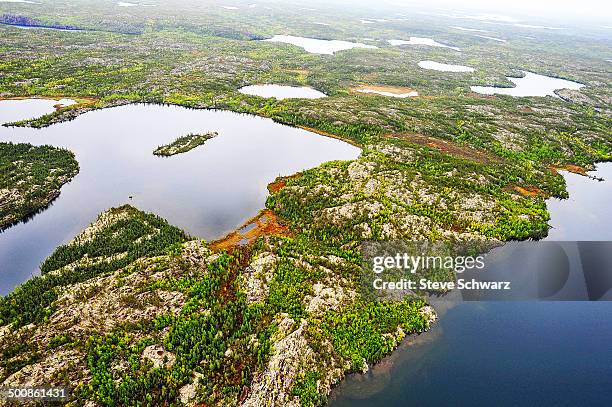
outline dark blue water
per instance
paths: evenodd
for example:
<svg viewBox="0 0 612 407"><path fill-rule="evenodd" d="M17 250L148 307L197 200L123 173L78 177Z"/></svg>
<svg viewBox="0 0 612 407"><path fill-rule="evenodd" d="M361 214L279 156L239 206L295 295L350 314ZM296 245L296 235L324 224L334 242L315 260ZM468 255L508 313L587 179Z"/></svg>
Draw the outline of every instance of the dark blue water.
<svg viewBox="0 0 612 407"><path fill-rule="evenodd" d="M430 332L407 339L397 351L374 367L365 375L351 375L335 389L329 407L391 406L612 406L612 302L534 302L461 302L448 299L432 303L441 318ZM612 196L612 164L600 164L596 175L606 178L605 183L572 174L566 175L570 200L550 200L549 205L553 230L550 238L556 240L612 240L612 219L607 212Z"/></svg>
<svg viewBox="0 0 612 407"><path fill-rule="evenodd" d="M408 341L381 366L374 366L373 373L359 377L351 377L336 390L330 406L593 406L609 406L612 402L612 327L610 321L612 302L498 302L480 303L458 303L447 311L443 311L440 321L431 331Z"/></svg>

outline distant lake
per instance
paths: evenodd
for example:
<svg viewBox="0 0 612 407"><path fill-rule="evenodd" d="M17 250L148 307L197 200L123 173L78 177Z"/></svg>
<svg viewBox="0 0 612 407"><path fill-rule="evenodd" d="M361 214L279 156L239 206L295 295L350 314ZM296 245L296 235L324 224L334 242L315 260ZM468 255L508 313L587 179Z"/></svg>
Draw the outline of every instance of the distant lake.
<svg viewBox="0 0 612 407"><path fill-rule="evenodd" d="M268 194L267 185L280 175L289 175L331 160L349 160L359 157L360 149L341 141L276 123L270 119L224 111L206 110L192 110L175 106L141 105L128 105L85 113L72 121L61 123L42 129L0 127L0 140L39 145L47 144L68 149L74 152L80 166L80 173L61 189L61 194L48 209L36 215L28 222L15 225L0 233L0 294L7 294L17 285L38 272L38 266L57 246L70 240L108 208L128 204L161 216L194 236L209 239L221 237L255 215L263 208ZM188 133L203 133L215 130L219 135L197 149L168 158L153 156L153 150ZM0 123L8 122L40 114L45 102L48 113L57 101L27 100L0 101Z"/></svg>
<svg viewBox="0 0 612 407"><path fill-rule="evenodd" d="M315 99L325 97L328 95L309 87L301 87L281 85L271 84L265 84L263 85L252 85L243 87L239 89L241 93L269 98L273 97L280 100L290 98L296 98Z"/></svg>
<svg viewBox="0 0 612 407"><path fill-rule="evenodd" d="M410 40L394 39L388 40L388 43L393 46L412 45L423 45L427 46L449 48L460 52L460 49L456 47L443 44L434 40L430 38L416 37L410 37Z"/></svg>
<svg viewBox="0 0 612 407"><path fill-rule="evenodd" d="M366 375L352 374L334 390L328 407L353 407L522 406L612 406L612 325L608 322L612 311L612 302L557 301L465 302L454 300L451 294L447 299L431 300L441 318L429 332L408 338L395 352L376 365ZM599 164L596 175L607 179L602 183L573 174L565 174L570 200L547 200L553 228L546 240L612 240L612 218L609 212L609 204L612 200L612 163Z"/></svg>
<svg viewBox="0 0 612 407"><path fill-rule="evenodd" d="M73 32L86 31L81 29L73 28L60 28L44 26L26 25L16 24L0 23L1 26L18 28L19 29L25 29L44 30L65 31L69 32Z"/></svg>
<svg viewBox="0 0 612 407"><path fill-rule="evenodd" d="M298 46L302 48L306 51L312 53L332 55L337 52L354 48L360 48L373 49L377 48L376 46L363 44L363 43L343 41L339 40L326 40L303 37L284 35L276 35L271 38L262 41L274 42L278 42L290 44Z"/></svg>
<svg viewBox="0 0 612 407"><path fill-rule="evenodd" d="M431 61L425 60L427 61L419 61L418 66L424 69L440 71L449 72L474 72L474 68L469 67L461 65L455 65L442 63Z"/></svg>
<svg viewBox="0 0 612 407"><path fill-rule="evenodd" d="M578 90L586 85L568 80L550 77L526 71L523 71L525 76L521 78L508 77L508 79L515 84L515 87L509 88L493 86L471 86L471 90L478 93L487 95L498 94L524 97L529 96L552 96L557 97L554 91L560 89L569 89Z"/></svg>

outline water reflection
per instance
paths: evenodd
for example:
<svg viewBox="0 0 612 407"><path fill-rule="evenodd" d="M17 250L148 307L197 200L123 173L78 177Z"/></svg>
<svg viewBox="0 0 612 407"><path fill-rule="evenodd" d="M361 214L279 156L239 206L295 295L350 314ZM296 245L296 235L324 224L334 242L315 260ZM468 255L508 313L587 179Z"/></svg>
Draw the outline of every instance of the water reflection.
<svg viewBox="0 0 612 407"><path fill-rule="evenodd" d="M80 173L69 183L62 187L60 196L51 206L28 222L16 225L0 233L0 256L1 274L0 293L5 294L32 274L38 273L38 266L58 245L67 242L91 222L105 209L127 203L159 215L193 235L208 239L220 237L253 216L264 206L267 195L267 184L280 175L288 175L329 161L354 159L360 154L359 149L346 143L299 129L278 124L269 119L223 111L191 110L174 106L129 105L86 113L73 121L57 124L41 130L22 128L0 128L0 141L26 142L36 145L48 144L69 149L74 152L80 165ZM156 157L151 153L158 147L188 133L203 133L217 130L219 136L207 141L204 146L169 158ZM15 120L16 105L23 104L22 117L30 117L33 113L27 110L35 104L38 109L38 101L5 101L0 104L0 122Z"/></svg>

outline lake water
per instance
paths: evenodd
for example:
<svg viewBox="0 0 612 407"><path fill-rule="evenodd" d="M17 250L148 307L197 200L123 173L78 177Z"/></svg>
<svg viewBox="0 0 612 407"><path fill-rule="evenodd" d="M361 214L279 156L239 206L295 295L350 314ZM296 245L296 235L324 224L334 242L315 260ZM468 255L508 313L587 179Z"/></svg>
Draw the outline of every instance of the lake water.
<svg viewBox="0 0 612 407"><path fill-rule="evenodd" d="M427 61L419 61L418 66L424 69L440 71L449 72L474 72L474 68L469 67L461 65L456 65L441 63L433 61Z"/></svg>
<svg viewBox="0 0 612 407"><path fill-rule="evenodd" d="M428 46L449 48L460 52L459 48L440 43L430 38L414 37L410 37L410 39L408 40L394 39L388 40L388 43L393 46L412 45L423 45Z"/></svg>
<svg viewBox="0 0 612 407"><path fill-rule="evenodd" d="M555 78L537 74L527 71L523 71L525 75L523 78L518 78L508 77L508 79L516 85L511 88L507 88L492 86L471 86L471 90L478 93L487 95L498 94L517 96L551 96L558 97L553 91L560 89L569 89L578 90L586 85L563 79Z"/></svg>
<svg viewBox="0 0 612 407"><path fill-rule="evenodd" d="M459 406L612 406L612 325L608 322L612 311L612 302L543 301L485 302L469 302L453 301L452 295L444 300L431 301L441 318L428 333L408 338L399 349L365 375L351 375L334 390L328 407ZM612 199L612 163L599 164L597 175L608 179L603 183L566 173L570 200L548 200L553 228L548 240L570 239L612 240L612 218L609 214L609 203Z"/></svg>
<svg viewBox="0 0 612 407"><path fill-rule="evenodd" d="M24 29L31 30L29 29L38 30L51 30L55 31L72 32L81 32L86 30L67 28L56 28L54 27L36 26L20 25L16 24L12 24L0 23L0 26L17 28L18 29Z"/></svg>
<svg viewBox="0 0 612 407"><path fill-rule="evenodd" d="M264 207L268 184L280 175L289 175L331 160L348 160L357 158L361 150L341 141L276 123L269 119L225 111L194 110L173 106L143 105L129 105L90 112L70 121L39 129L0 127L0 141L25 142L36 145L49 144L74 151L81 170L72 181L62 187L60 196L50 207L27 222L16 225L0 233L0 294L6 294L15 286L38 272L38 266L59 245L68 241L96 219L97 215L108 208L128 203L142 210L153 212L193 235L207 239L219 238L253 216ZM219 135L192 151L168 158L153 156L154 149L188 133L203 133L215 130ZM4 123L40 114L45 102L48 112L56 102L35 100L0 101L0 122Z"/></svg>
<svg viewBox="0 0 612 407"><path fill-rule="evenodd" d="M318 99L324 97L328 95L309 87L301 87L281 85L271 84L265 84L263 85L252 85L243 87L239 89L241 93L269 98L273 97L279 100L291 98Z"/></svg>
<svg viewBox="0 0 612 407"><path fill-rule="evenodd" d="M35 118L42 116L55 110L54 106L58 105L67 106L77 103L73 100L69 99L26 99L24 100L8 100L0 101L0 124ZM0 134L3 134L7 131L5 127L0 127Z"/></svg>
<svg viewBox="0 0 612 407"><path fill-rule="evenodd" d="M377 48L376 46L363 44L363 43L343 41L339 40L326 40L303 37L284 35L276 35L271 38L262 41L274 42L278 42L290 44L301 47L307 52L312 53L332 55L336 52L356 48L360 48L373 49Z"/></svg>
<svg viewBox="0 0 612 407"><path fill-rule="evenodd" d="M599 178L604 178L603 182L576 174L567 172L563 173L570 194L569 199L563 200L552 198L547 201L547 207L552 215L549 223L552 227L549 232L548 239L557 241L580 240L612 240L612 223L610 213L612 198L612 163L602 163L597 166L596 171L588 173Z"/></svg>

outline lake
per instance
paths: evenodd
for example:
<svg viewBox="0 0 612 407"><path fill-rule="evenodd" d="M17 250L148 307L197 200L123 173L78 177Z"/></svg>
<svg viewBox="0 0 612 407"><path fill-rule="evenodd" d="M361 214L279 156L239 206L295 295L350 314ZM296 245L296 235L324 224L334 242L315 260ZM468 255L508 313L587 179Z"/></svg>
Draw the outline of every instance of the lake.
<svg viewBox="0 0 612 407"><path fill-rule="evenodd" d="M414 37L410 37L410 39L408 40L394 39L388 40L388 43L393 46L412 45L423 45L428 46L449 48L460 52L459 48L440 43L430 38Z"/></svg>
<svg viewBox="0 0 612 407"><path fill-rule="evenodd" d="M104 210L127 203L158 215L195 236L207 239L219 238L255 215L265 205L268 184L280 175L289 175L331 160L349 160L359 157L360 149L341 141L276 123L269 119L225 111L207 110L193 110L175 106L147 105L127 105L87 113L72 121L56 124L44 129L14 128L0 127L0 141L25 142L37 145L48 144L73 150L80 165L80 172L71 182L63 186L59 197L50 207L27 222L18 224L0 233L0 266L1 271L0 294L7 294L17 285L38 272L38 266L59 245L67 242L93 221ZM56 101L30 100L0 101L0 123L41 115L51 110ZM192 151L168 158L153 156L153 150L189 133L204 133L216 130L219 135Z"/></svg>
<svg viewBox="0 0 612 407"><path fill-rule="evenodd" d="M17 28L18 29L23 29L44 30L48 30L68 32L75 32L86 31L81 29L73 28L62 28L42 26L13 24L1 23L0 22L0 26Z"/></svg>
<svg viewBox="0 0 612 407"><path fill-rule="evenodd" d="M610 213L610 202L612 202L612 163L602 163L597 166L597 171L589 173L599 178L604 178L603 182L576 174L567 172L563 172L570 195L568 200L552 199L547 200L547 206L552 216L550 222L551 228L548 235L548 240L612 240L612 225Z"/></svg>
<svg viewBox="0 0 612 407"><path fill-rule="evenodd" d="M298 46L310 53L333 55L336 51L337 52L354 48L360 48L373 49L377 48L376 46L363 44L363 43L343 41L339 40L326 40L311 38L286 35L275 35L271 38L263 40L263 41L284 43Z"/></svg>
<svg viewBox="0 0 612 407"><path fill-rule="evenodd" d="M408 338L399 349L364 375L351 375L333 391L329 407L414 406L599 406L612 405L612 325L608 323L612 310L612 302L545 301L479 302L454 301L452 296L432 302L441 318L428 333ZM567 239L612 240L612 219L609 215L609 203L612 199L612 163L599 164L596 175L608 179L602 183L573 174L566 174L570 200L548 200L553 228L547 241Z"/></svg>
<svg viewBox="0 0 612 407"><path fill-rule="evenodd" d="M487 95L498 94L516 96L551 96L558 97L553 91L560 89L569 89L578 90L586 85L563 79L555 78L526 71L522 72L526 75L521 78L508 77L508 80L514 83L514 87L509 88L493 86L471 86L471 90L478 93Z"/></svg>
<svg viewBox="0 0 612 407"><path fill-rule="evenodd" d="M265 84L263 85L252 85L243 87L239 89L241 93L269 98L273 97L279 100L291 98L316 99L324 97L328 95L309 87L301 87L281 85L271 84Z"/></svg>
<svg viewBox="0 0 612 407"><path fill-rule="evenodd" d="M446 72L474 72L474 68L469 67L461 65L455 65L442 63L431 61L425 60L427 61L419 61L418 66L424 69L431 70L441 71Z"/></svg>

